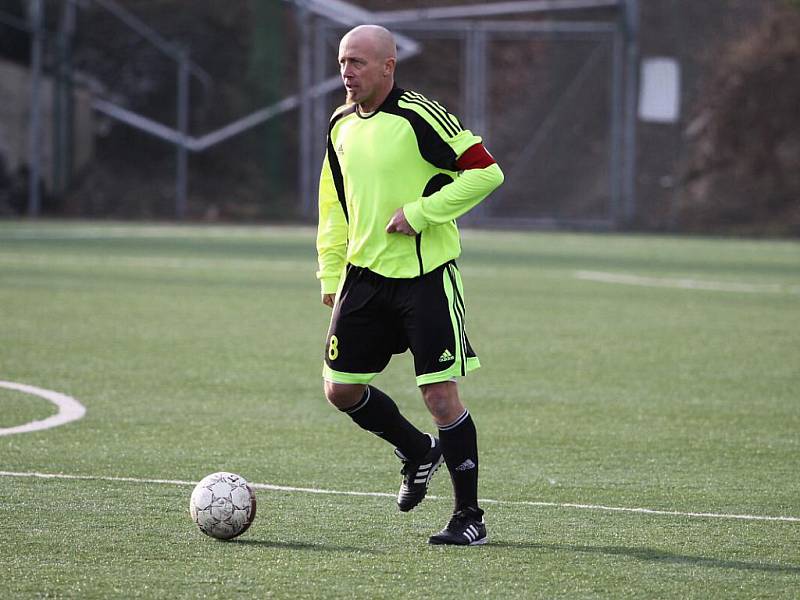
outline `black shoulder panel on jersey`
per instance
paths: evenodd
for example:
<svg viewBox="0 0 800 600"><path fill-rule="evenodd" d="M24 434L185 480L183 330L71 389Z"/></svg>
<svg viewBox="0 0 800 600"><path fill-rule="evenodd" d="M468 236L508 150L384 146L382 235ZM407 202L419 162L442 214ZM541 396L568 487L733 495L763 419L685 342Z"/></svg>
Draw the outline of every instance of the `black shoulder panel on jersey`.
<svg viewBox="0 0 800 600"><path fill-rule="evenodd" d="M421 94L406 89L403 95L403 100L409 104L413 104L418 106L434 119L446 134L452 137L458 134L463 128L459 120L442 106L437 102L429 100Z"/></svg>
<svg viewBox="0 0 800 600"><path fill-rule="evenodd" d="M458 158L453 150L427 121L412 109L399 107L398 100L406 91L396 87L381 108L385 112L399 116L407 120L411 126L416 136L418 147L423 158L438 168L454 171L458 170L455 163Z"/></svg>
<svg viewBox="0 0 800 600"><path fill-rule="evenodd" d="M346 220L349 224L349 216L347 208L342 171L338 159L331 137L332 130L336 122L345 116L351 114L356 111L356 106L352 105L341 111L333 115L330 121L329 129L327 139L327 153L328 161L338 198Z"/></svg>

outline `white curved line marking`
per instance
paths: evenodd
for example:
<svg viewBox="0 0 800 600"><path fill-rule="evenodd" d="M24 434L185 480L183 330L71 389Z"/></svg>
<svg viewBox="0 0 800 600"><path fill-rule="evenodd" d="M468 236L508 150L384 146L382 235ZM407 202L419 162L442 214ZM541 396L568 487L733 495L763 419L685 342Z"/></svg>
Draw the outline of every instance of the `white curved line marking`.
<svg viewBox="0 0 800 600"><path fill-rule="evenodd" d="M82 418L86 412L85 406L73 398L57 392L8 381L0 381L0 387L18 391L43 398L55 404L59 409L57 414L42 420L38 420L10 428L0 428L0 436L37 431L52 428Z"/></svg>
<svg viewBox="0 0 800 600"><path fill-rule="evenodd" d="M785 286L781 284L754 284L735 282L727 282L709 281L684 278L663 278L639 276L628 274L590 271L579 271L574 274L577 279L596 282L643 286L648 287L660 287L699 290L745 293L789 293L796 294L800 293L800 286Z"/></svg>

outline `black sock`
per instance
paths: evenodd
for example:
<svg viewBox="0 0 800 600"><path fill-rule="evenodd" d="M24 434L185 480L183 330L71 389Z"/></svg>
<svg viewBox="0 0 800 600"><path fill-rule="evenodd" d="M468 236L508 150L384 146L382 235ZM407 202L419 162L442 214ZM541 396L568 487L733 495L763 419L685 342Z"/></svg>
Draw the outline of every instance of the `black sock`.
<svg viewBox="0 0 800 600"><path fill-rule="evenodd" d="M465 408L464 413L452 423L439 429L439 435L446 464L451 476L455 497L455 511L467 508L473 508L479 510L477 497L478 477L478 455L476 427L469 413Z"/></svg>
<svg viewBox="0 0 800 600"><path fill-rule="evenodd" d="M372 386L368 386L362 398L355 406L344 410L358 426L373 433L392 444L408 459L416 460L424 456L431 449L431 441L429 436L419 430L403 417L394 401L384 393Z"/></svg>

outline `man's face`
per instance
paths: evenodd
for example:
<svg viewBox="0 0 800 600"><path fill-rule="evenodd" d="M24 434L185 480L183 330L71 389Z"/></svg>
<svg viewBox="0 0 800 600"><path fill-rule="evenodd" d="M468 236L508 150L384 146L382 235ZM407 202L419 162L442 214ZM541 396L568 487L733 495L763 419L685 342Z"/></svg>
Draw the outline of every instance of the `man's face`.
<svg viewBox="0 0 800 600"><path fill-rule="evenodd" d="M387 69L386 60L379 58L374 45L368 37L363 35L347 35L341 41L339 51L339 59L340 71L347 93L347 100L360 105L365 110L370 111L378 108L373 104L384 83Z"/></svg>

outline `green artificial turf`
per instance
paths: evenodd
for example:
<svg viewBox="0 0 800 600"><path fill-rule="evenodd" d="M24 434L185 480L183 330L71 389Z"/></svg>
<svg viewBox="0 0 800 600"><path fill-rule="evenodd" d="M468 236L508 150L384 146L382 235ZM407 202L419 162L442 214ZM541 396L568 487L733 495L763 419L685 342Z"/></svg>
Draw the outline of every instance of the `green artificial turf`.
<svg viewBox="0 0 800 600"><path fill-rule="evenodd" d="M49 430L0 436L0 571L5 597L496 598L795 598L800 587L800 248L797 242L548 233L463 231L462 271L466 290L468 332L484 366L459 386L479 430L481 485L490 544L474 548L429 547L426 538L445 524L453 505L445 469L432 480L431 497L409 514L399 514L391 497L322 493L328 491L395 493L400 465L384 442L360 430L323 400L320 373L329 311L319 300L312 228L225 227L0 221L0 379L69 394L87 408L84 419ZM302 488L294 491L258 489L258 517L248 533L228 544L204 537L189 520L187 506L193 482L218 469L237 472L256 483ZM375 383L393 396L405 414L426 431L433 427L414 385L412 362L408 356L397 357ZM50 417L57 408L42 398L0 387L0 429ZM42 479L30 473L70 476Z"/></svg>

